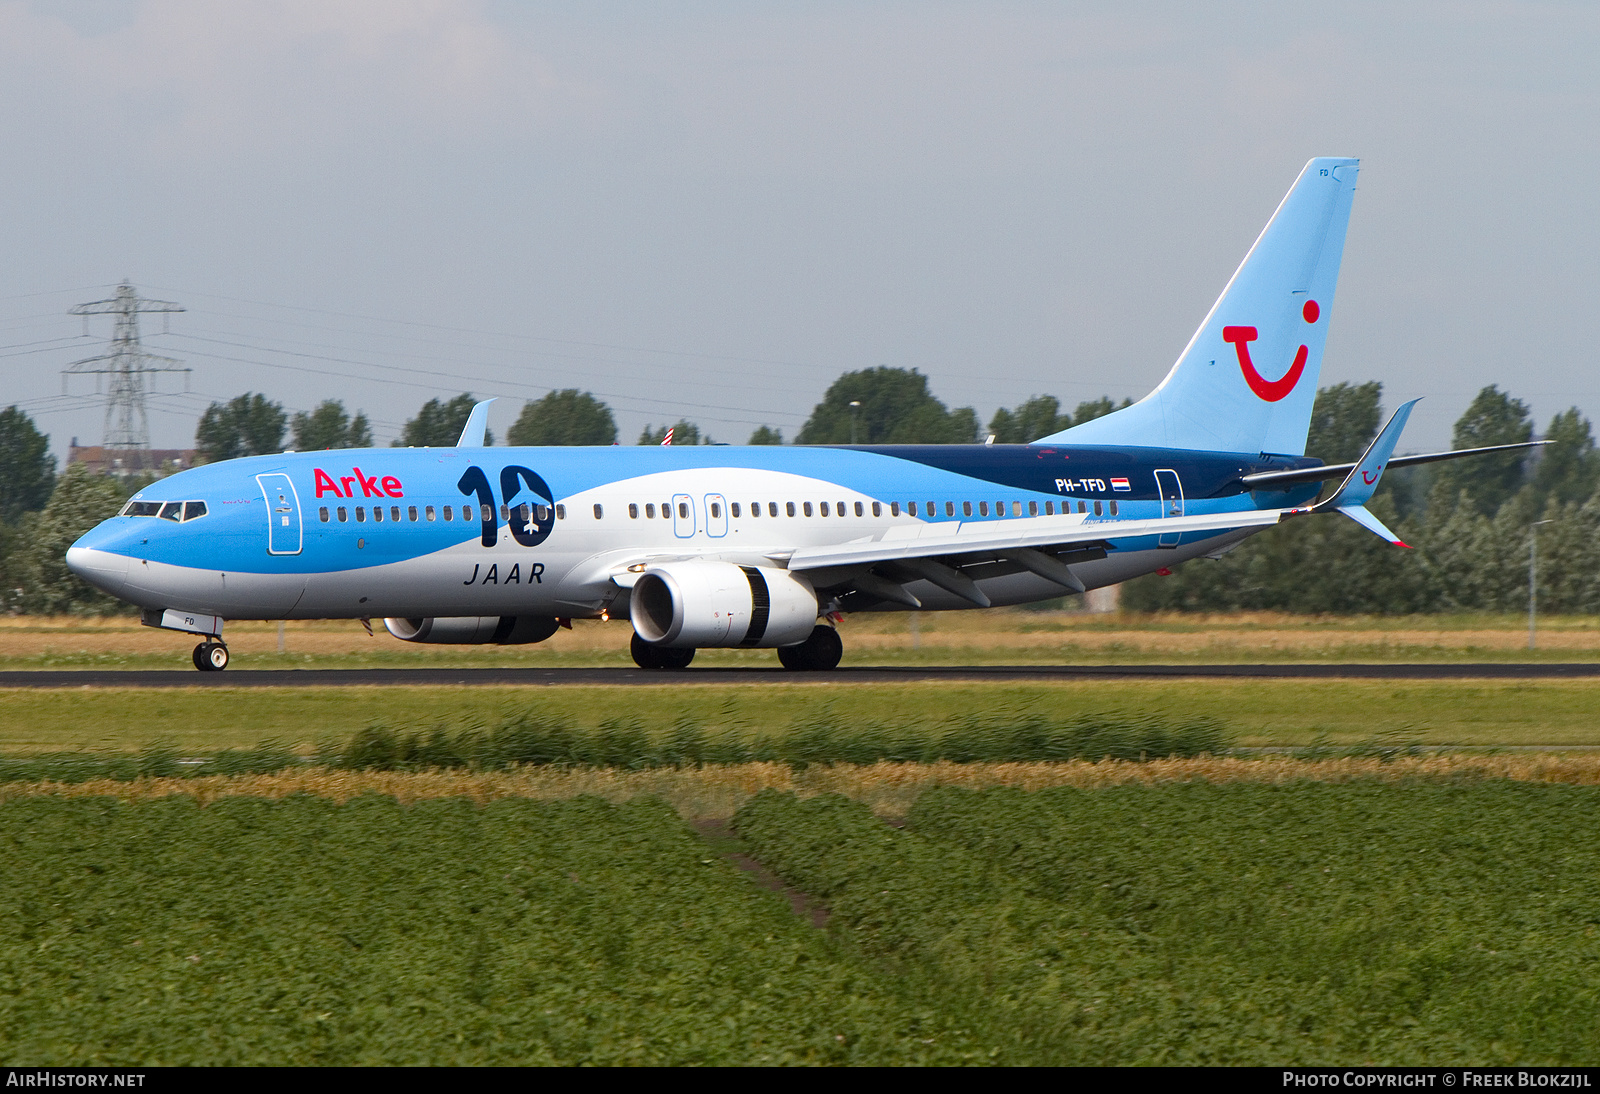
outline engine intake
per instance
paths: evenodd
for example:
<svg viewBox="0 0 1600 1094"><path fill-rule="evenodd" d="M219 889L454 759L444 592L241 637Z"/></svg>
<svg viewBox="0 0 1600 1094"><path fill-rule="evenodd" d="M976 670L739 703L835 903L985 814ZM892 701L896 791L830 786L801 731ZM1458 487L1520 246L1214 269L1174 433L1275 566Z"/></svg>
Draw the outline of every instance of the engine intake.
<svg viewBox="0 0 1600 1094"><path fill-rule="evenodd" d="M545 640L555 633L559 625L555 618L538 616L498 617L384 618L384 626L391 635L404 641L437 644L489 644L510 645L536 643Z"/></svg>
<svg viewBox="0 0 1600 1094"><path fill-rule="evenodd" d="M649 566L636 580L630 596L630 616L637 634L652 645L683 648L767 648L794 645L808 638L816 624L817 600L814 588L804 577L779 568L745 566L722 562L689 560Z"/></svg>

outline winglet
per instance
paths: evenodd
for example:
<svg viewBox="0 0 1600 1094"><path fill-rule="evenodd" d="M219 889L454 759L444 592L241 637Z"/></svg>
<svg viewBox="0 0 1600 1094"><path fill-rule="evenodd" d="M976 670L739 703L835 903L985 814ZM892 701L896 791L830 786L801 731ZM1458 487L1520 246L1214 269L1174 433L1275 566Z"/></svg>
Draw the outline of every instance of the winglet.
<svg viewBox="0 0 1600 1094"><path fill-rule="evenodd" d="M1404 543L1373 514L1362 505L1350 505L1339 507L1338 511L1392 544L1409 549L1410 545Z"/></svg>
<svg viewBox="0 0 1600 1094"><path fill-rule="evenodd" d="M492 398L475 403L455 447L485 447L488 421L488 411L491 404L496 399Z"/></svg>
<svg viewBox="0 0 1600 1094"><path fill-rule="evenodd" d="M1388 423L1373 441L1333 495L1311 508L1310 512L1346 511L1350 509L1361 509L1374 494L1412 409L1419 400L1411 400L1398 408ZM1373 530L1393 542L1400 542L1385 531ZM1367 527L1372 528L1365 519L1346 513ZM1376 518L1368 517L1376 524Z"/></svg>

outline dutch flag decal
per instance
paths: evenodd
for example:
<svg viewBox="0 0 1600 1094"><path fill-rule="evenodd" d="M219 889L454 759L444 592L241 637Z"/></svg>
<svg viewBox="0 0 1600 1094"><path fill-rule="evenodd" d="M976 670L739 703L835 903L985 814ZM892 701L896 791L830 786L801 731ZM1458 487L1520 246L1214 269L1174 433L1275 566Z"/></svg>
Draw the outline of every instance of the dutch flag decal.
<svg viewBox="0 0 1600 1094"><path fill-rule="evenodd" d="M1113 477L1110 481L1114 491L1121 492L1130 492L1131 488L1129 480L1124 477Z"/></svg>

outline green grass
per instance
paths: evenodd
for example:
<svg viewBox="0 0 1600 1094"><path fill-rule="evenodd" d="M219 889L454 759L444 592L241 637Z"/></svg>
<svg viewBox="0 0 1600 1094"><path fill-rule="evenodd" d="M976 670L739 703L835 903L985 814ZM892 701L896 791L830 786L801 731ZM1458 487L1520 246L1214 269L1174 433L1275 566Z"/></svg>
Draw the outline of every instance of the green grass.
<svg viewBox="0 0 1600 1094"><path fill-rule="evenodd" d="M592 729L610 721L633 723L655 738L687 719L708 733L781 734L815 723L907 729L947 726L973 716L986 721L1037 716L1064 722L1095 713L1138 718L1151 715L1220 722L1241 746L1353 745L1383 737L1434 746L1600 746L1600 681L1096 680L1043 684L982 683L840 684L825 682L704 686L386 687L251 689L0 689L0 753L76 750L135 751L162 743L187 756L278 740L302 753L327 740L343 741L373 723L401 730L487 728L527 714Z"/></svg>
<svg viewBox="0 0 1600 1094"><path fill-rule="evenodd" d="M735 827L779 876L830 905L835 928L998 1050L1006 1062L1037 1064L1457 1065L1578 1064L1600 1051L1600 935L1600 790L1476 779L1459 783L1176 784L1036 792L932 790L916 801L906 831L891 830L861 805L836 796L802 800L765 790L736 814Z"/></svg>

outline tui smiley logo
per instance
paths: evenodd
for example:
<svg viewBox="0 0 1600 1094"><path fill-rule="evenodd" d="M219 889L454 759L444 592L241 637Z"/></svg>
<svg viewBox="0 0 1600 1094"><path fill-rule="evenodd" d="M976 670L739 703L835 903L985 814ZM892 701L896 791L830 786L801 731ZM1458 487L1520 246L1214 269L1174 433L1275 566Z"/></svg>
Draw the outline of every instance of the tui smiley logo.
<svg viewBox="0 0 1600 1094"><path fill-rule="evenodd" d="M1234 345L1241 371L1252 392L1264 401L1275 402L1285 398L1295 387L1303 373L1308 357L1308 347L1303 344L1299 346L1290 368L1280 379L1270 382L1261 376L1250 357L1249 343L1259 338L1257 328L1244 326L1224 326L1222 333L1223 340ZM1302 309L1302 317L1307 324L1315 324L1321 312L1315 300L1307 300Z"/></svg>

